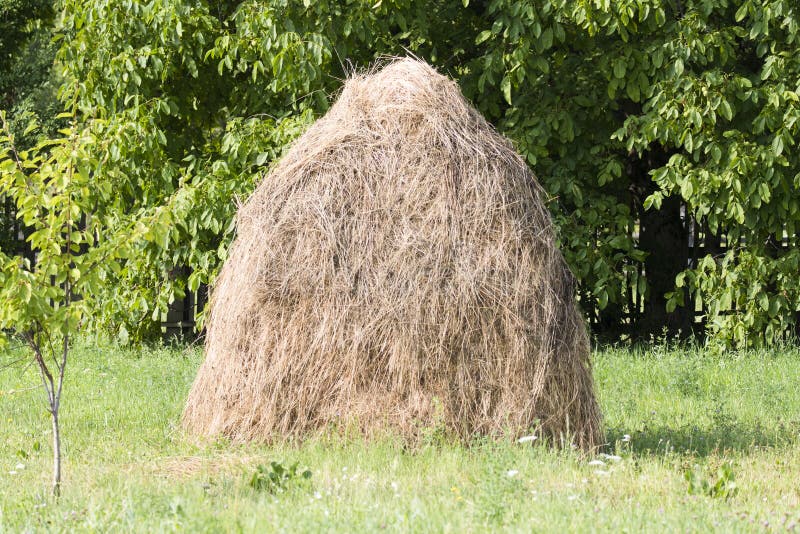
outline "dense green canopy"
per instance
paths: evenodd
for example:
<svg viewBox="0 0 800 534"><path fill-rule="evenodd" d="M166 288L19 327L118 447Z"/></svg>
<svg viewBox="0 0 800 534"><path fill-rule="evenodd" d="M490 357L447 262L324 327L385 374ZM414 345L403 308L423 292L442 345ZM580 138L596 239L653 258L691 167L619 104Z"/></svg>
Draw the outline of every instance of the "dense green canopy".
<svg viewBox="0 0 800 534"><path fill-rule="evenodd" d="M797 328L800 293L797 224L800 219L800 164L796 142L800 112L799 8L794 0L436 0L331 1L61 0L51 21L44 3L21 28L45 27L57 39L56 72L46 71L49 80L59 79L64 119L72 125L36 151L14 154L7 138L0 166L0 193L14 201L41 260L23 265L5 247L0 255L3 304L0 326L26 329L39 320L27 302L52 281L48 270L68 269L77 284L84 275L97 279L82 289L87 316L122 335L145 336L169 300L212 280L226 254L237 206L287 144L326 110L348 72L386 54L416 54L458 80L466 96L519 147L549 194L565 256L579 281L582 304L596 333L609 337L671 334L699 329L730 345L771 343ZM30 30L0 32L3 71L30 47ZM18 13L17 0L2 0L0 27ZM79 259L94 254L106 259L99 266ZM59 300L53 287L40 305ZM126 243L119 255L101 251ZM32 295L12 288L30 283ZM73 249L62 245L71 232ZM50 252L62 259L48 264Z"/></svg>

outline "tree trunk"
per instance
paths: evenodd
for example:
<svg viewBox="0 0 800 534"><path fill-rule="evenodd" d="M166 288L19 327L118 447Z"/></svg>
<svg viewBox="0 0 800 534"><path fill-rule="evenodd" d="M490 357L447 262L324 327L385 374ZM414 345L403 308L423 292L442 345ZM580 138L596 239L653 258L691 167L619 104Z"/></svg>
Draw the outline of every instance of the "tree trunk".
<svg viewBox="0 0 800 534"><path fill-rule="evenodd" d="M666 302L665 293L675 291L675 277L688 267L689 254L688 245L688 229L681 217L681 200L676 197L669 197L664 199L660 208L647 210L641 214L640 248L648 254L645 263L645 269L648 286L648 294L638 328L638 335L644 337L665 335L672 337L681 333L685 337L690 333L683 330L687 322L686 315L692 311L691 306L679 307L669 314L666 310Z"/></svg>
<svg viewBox="0 0 800 534"><path fill-rule="evenodd" d="M628 172L632 181L630 189L633 199L633 205L639 216L639 235L638 248L647 254L644 264L644 272L648 287L642 312L636 319L632 334L634 338L645 339L665 335L672 337L681 332L682 337L688 337L687 325L691 325L691 319L686 315L693 316L693 306L687 301L685 307L677 307L671 314L666 311L666 293L675 291L675 277L689 267L690 254L689 247L689 213L682 214L682 200L677 195L664 198L659 208L644 209L645 199L659 189L649 172L666 164L671 154L662 148L654 148L642 157L632 157L628 162Z"/></svg>
<svg viewBox="0 0 800 534"><path fill-rule="evenodd" d="M53 446L53 486L52 490L55 497L60 497L61 473L61 459L60 436L60 429L58 415L58 409L56 405L52 413Z"/></svg>

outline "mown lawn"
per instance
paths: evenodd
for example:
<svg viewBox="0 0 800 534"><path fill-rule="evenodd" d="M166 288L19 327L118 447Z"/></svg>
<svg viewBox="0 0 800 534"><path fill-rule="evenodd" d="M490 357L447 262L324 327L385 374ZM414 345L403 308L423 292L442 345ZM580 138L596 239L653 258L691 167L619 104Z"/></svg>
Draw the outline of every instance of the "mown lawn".
<svg viewBox="0 0 800 534"><path fill-rule="evenodd" d="M800 530L800 350L714 355L697 350L601 350L594 357L598 393L604 410L609 446L595 457L513 442L480 441L467 448L444 441L433 430L426 444L412 451L390 437L374 443L340 437L318 438L300 445L232 446L222 441L199 447L183 436L178 425L182 404L202 356L198 350L160 348L143 351L85 345L76 350L71 363L62 414L66 460L63 497L57 502L48 496L51 459L49 421L34 368L17 365L0 372L0 532L28 531L343 531L482 532L488 530L535 531L727 531ZM298 472L281 493L249 485L260 464L270 471L272 460L287 468L298 461ZM312 473L308 480L299 475L306 468ZM7 363L14 355L5 353L0 363Z"/></svg>

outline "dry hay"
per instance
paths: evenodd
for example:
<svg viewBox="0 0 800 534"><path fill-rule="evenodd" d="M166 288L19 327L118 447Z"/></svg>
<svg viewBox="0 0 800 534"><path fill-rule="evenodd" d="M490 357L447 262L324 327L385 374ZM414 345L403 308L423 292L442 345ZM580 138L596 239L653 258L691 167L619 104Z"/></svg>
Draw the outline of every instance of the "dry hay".
<svg viewBox="0 0 800 534"><path fill-rule="evenodd" d="M185 427L199 435L223 434L235 440L269 440L303 434L332 425L355 424L368 434L389 428L413 441L424 426L439 425L465 439L475 434L520 433L538 424L540 433L589 449L601 443L600 415L593 391L587 334L574 300L572 279L557 246L543 191L509 142L495 131L465 99L455 84L421 61L404 59L389 62L382 70L349 78L336 104L293 144L238 212L238 235L213 289L207 326L206 357L191 391L184 414Z"/></svg>
<svg viewBox="0 0 800 534"><path fill-rule="evenodd" d="M258 455L245 455L216 452L209 456L177 456L156 458L148 462L131 464L124 471L131 473L143 473L172 480L193 478L200 475L209 476L226 475L238 472L246 472L259 463L268 463L268 459Z"/></svg>

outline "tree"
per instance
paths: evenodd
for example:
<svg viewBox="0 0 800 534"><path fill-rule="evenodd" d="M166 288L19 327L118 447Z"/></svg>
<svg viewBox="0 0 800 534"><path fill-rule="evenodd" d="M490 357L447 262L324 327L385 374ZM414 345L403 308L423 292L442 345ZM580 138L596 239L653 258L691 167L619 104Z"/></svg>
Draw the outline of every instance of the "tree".
<svg viewBox="0 0 800 534"><path fill-rule="evenodd" d="M0 343L6 340L9 332L25 341L40 373L52 422L53 448L53 493L59 496L61 480L61 447L59 415L62 391L72 339L81 327L90 327L98 306L109 290L108 282L136 260L139 249L149 240L161 239L170 220L170 204L166 203L150 211L140 210L133 212L98 210L97 206L109 200L119 183L114 177L92 172L102 163L95 158L95 147L104 141L94 136L91 129L79 126L73 113L71 125L61 131L59 137L42 141L29 151L17 150L5 113L0 113L3 131L0 141L0 194L14 201L18 216L30 230L29 241L35 259L0 252Z"/></svg>
<svg viewBox="0 0 800 534"><path fill-rule="evenodd" d="M795 324L800 295L792 276L798 260L796 250L778 245L796 241L797 165L795 150L798 66L796 57L797 7L787 0L763 2L716 0L628 0L617 2L498 0L391 0L372 4L319 1L178 2L140 5L119 0L100 2L65 2L65 40L60 55L66 79L80 80L78 99L86 113L115 118L122 127L112 160L120 172L141 177L129 201L156 204L185 178L202 202L178 215L168 253L153 251L152 263L160 274L130 273L153 287L153 301L163 303L184 291L184 281L159 285L165 272L180 264L190 267L189 288L212 279L231 234L234 197L248 195L262 167L278 156L283 146L325 109L349 65L365 66L381 55L414 52L458 79L466 95L515 142L549 192L565 255L579 281L581 298L597 333L647 335L691 330L695 305L705 307L709 331L725 343L741 345L775 341ZM695 255L689 255L689 239L698 244Z"/></svg>
<svg viewBox="0 0 800 534"><path fill-rule="evenodd" d="M485 46L481 67L474 70L477 82L497 86L510 106L496 113L498 124L516 140L538 170L548 192L559 197L559 220L568 258L585 289L589 289L602 311L628 301L631 292L645 295L644 313L636 325L639 334L655 333L664 326L671 332L686 324L697 306L703 306L709 334L726 345L746 346L771 343L797 328L800 305L800 286L792 275L798 268L797 228L800 200L800 163L795 149L800 65L797 59L798 5L791 1L635 0L616 2L525 2L498 0L487 3L487 28L475 40ZM697 247L693 257L686 248L689 234Z"/></svg>
<svg viewBox="0 0 800 534"><path fill-rule="evenodd" d="M670 154L668 161L650 170L656 189L647 204L657 209L669 198L681 198L707 243L708 252L676 277L677 289L669 294L668 308L700 302L706 307L711 333L728 344L748 347L771 343L798 328L800 289L796 276L800 265L797 225L800 220L800 161L796 147L800 109L800 63L796 51L799 37L798 4L789 1L692 2L673 11L673 29L659 49L665 51L665 68L652 84L640 113L627 118L617 137L638 154L659 149ZM725 251L718 249L722 241L727 245Z"/></svg>

